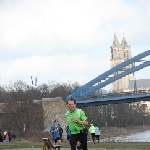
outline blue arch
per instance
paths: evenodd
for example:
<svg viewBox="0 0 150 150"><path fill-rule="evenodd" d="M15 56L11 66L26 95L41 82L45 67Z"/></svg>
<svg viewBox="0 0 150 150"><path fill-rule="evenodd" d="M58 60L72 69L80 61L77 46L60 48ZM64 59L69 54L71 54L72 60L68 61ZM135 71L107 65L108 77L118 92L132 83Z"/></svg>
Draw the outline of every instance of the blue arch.
<svg viewBox="0 0 150 150"><path fill-rule="evenodd" d="M129 102L143 100L148 100L147 95L145 95L145 98L140 96L136 95L135 94L133 99L133 95L130 95L124 99L122 96L119 101L118 97L114 98L99 98L97 95L97 98L93 100L89 99L90 95L102 88L111 83L129 74L131 74L150 65L150 61L144 61L141 59L149 55L150 55L150 50L148 50L144 52L118 65L102 74L97 77L79 88L68 96L66 97L65 101L69 101L67 100L71 97L76 99L79 107L83 106L96 105L105 104L116 103ZM135 66L135 62L143 62L143 63L137 66ZM128 65L132 65L132 68L127 68ZM121 75L117 73L120 71L122 71ZM111 77L109 77L113 74L115 74L115 76Z"/></svg>

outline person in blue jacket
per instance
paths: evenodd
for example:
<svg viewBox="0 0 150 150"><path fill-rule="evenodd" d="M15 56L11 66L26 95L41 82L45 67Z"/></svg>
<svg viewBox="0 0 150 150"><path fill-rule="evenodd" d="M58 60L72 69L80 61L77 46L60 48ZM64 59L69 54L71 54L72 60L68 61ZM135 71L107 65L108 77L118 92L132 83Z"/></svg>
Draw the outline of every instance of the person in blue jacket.
<svg viewBox="0 0 150 150"><path fill-rule="evenodd" d="M56 121L55 119L54 124L51 128L50 131L52 133L52 137L56 145L57 141L60 146L61 144L61 140L59 132L59 127L57 119Z"/></svg>
<svg viewBox="0 0 150 150"><path fill-rule="evenodd" d="M100 127L97 126L97 124L95 124L95 136L98 141L99 144L101 131Z"/></svg>
<svg viewBox="0 0 150 150"><path fill-rule="evenodd" d="M65 130L66 130L67 135L67 139L69 142L70 143L71 132L69 128L69 126L67 126Z"/></svg>

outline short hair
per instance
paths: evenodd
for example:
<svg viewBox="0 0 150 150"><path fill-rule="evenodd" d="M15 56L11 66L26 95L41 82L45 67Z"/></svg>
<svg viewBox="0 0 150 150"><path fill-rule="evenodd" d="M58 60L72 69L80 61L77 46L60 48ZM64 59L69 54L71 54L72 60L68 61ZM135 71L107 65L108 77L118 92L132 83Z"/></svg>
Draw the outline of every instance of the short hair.
<svg viewBox="0 0 150 150"><path fill-rule="evenodd" d="M74 101L74 104L76 104L76 100L72 98L67 101ZM68 105L68 102L67 103Z"/></svg>
<svg viewBox="0 0 150 150"><path fill-rule="evenodd" d="M59 121L55 120L54 119L54 123Z"/></svg>

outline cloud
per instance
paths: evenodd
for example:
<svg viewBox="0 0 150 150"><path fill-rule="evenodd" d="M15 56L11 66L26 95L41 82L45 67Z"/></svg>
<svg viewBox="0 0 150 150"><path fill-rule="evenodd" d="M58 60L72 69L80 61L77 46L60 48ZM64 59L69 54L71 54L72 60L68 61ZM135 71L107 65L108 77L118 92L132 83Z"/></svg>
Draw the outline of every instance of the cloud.
<svg viewBox="0 0 150 150"><path fill-rule="evenodd" d="M76 81L83 84L91 80L107 70L110 69L110 46L113 41L113 36L115 32L120 42L124 33L129 45L131 45L131 52L133 56L138 54L143 51L148 49L149 45L150 21L149 17L150 9L150 3L148 0L144 1L137 0L136 2L120 0L85 0L81 1L77 0L41 0L14 0L16 1L7 0L5 1L0 1L0 45L1 49L0 54L0 70L3 81L22 79L30 83L30 75L37 76L41 82L47 82L48 80L65 81L69 80Z"/></svg>
<svg viewBox="0 0 150 150"><path fill-rule="evenodd" d="M91 80L97 76L105 70L109 69L109 65L108 61L104 60L98 61L100 60L96 60L99 65L95 66L95 60L93 63L92 60L89 56L81 55L74 55L69 57L64 55L65 56L57 56L53 57L49 56L41 57L32 57L24 59L18 59L14 61L7 62L7 64L3 63L0 63L0 69L3 70L2 74L2 80L6 81L6 79L11 79L15 80L22 79L22 77L24 77L30 79L30 76L38 77L41 82L46 82L50 80L54 80L64 82L71 80L74 82L78 82L82 84L83 84L89 80ZM46 79L40 79L43 75ZM99 72L99 68L101 68L100 70ZM92 77L92 78L89 77L93 76ZM91 68L90 70L88 69Z"/></svg>
<svg viewBox="0 0 150 150"><path fill-rule="evenodd" d="M37 0L35 1L16 1L13 5L11 4L2 8L0 13L3 14L0 18L2 24L0 25L1 31L0 30L1 35L0 40L2 43L11 47L19 47L25 43L30 45L33 44L35 45L39 43L51 43L50 46L57 47L58 43L54 41L58 41L67 44L72 48L87 47L95 44L99 42L100 43L109 36L105 32L110 29L110 26L114 26L110 22L113 20L118 21L122 18L122 21L130 20L130 17L132 12L130 8L122 2L117 0L111 1L84 1L71 1L67 0L61 1L58 0L54 1L50 1L46 0L42 1ZM51 50L51 48L48 49Z"/></svg>

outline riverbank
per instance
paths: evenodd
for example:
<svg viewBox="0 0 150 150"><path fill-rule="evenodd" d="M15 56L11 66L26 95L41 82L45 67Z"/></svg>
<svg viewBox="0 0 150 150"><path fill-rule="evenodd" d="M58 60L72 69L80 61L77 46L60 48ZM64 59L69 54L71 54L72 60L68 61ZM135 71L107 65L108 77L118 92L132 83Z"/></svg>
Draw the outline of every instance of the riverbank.
<svg viewBox="0 0 150 150"><path fill-rule="evenodd" d="M145 125L141 126L130 126L125 128L121 127L120 128L118 127L104 127L100 128L102 129L101 134L101 138L104 139L102 138L107 138L123 135L127 135L133 133L144 132L142 131L150 130L150 126L146 126Z"/></svg>

